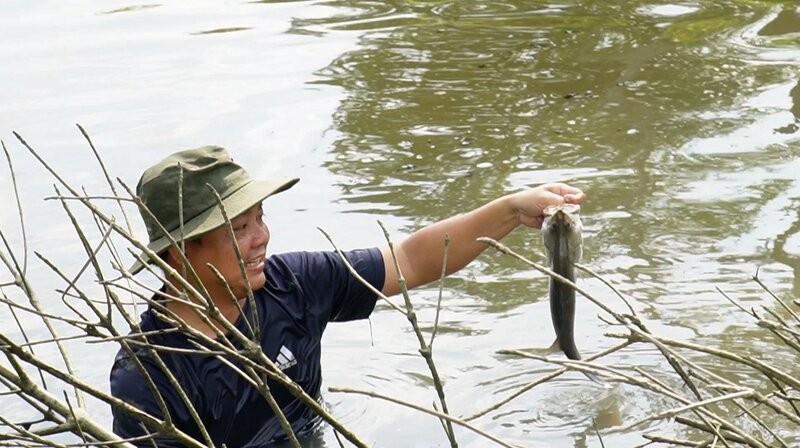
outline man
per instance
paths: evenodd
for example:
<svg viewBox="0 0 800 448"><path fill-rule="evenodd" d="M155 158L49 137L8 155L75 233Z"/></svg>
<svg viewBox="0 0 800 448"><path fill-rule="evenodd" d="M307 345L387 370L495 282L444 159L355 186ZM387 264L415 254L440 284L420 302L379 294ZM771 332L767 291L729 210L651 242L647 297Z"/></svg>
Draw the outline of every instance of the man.
<svg viewBox="0 0 800 448"><path fill-rule="evenodd" d="M267 446L286 437L266 398L220 357L187 353L198 346L198 338L185 331L173 331L175 320L163 316L177 316L195 331L216 340L229 333L230 325L247 335L259 334L262 352L312 397L319 398L321 381L320 351L322 334L328 322L368 318L378 298L349 272L346 265L335 252L306 252L266 256L270 235L264 220L261 202L270 196L293 187L297 178L270 182L254 181L221 147L204 147L176 153L145 171L136 188L150 240L148 248L174 269L151 307L142 314L141 331L150 347L156 347L166 369L174 375L186 395L182 397L146 346L136 349L135 357L147 372L146 376L127 351L120 350L111 372L111 394L164 421L164 408L176 428L202 442L204 438L229 448ZM475 239L486 236L499 240L521 224L538 229L542 223L542 210L550 204L581 203L586 197L580 190L563 184L549 184L499 198L471 212L428 225L395 245L395 253L409 289L438 279L442 269L442 250L445 233L450 236L447 270L449 274L467 265L486 248ZM347 260L365 281L389 297L399 292L398 276L388 247L346 251ZM271 383L270 393L296 433L313 430L319 419L311 409L284 388ZM114 432L125 438L145 436L154 429L114 407ZM186 297L187 285L205 292L220 313L215 319ZM153 439L158 446L177 446L173 439L161 436ZM183 241L185 259L172 241ZM145 266L138 261L130 271L137 272ZM154 395L148 376L160 393ZM229 216L233 237L224 219ZM153 446L153 441L144 441L141 446ZM208 433L202 434L198 418Z"/></svg>

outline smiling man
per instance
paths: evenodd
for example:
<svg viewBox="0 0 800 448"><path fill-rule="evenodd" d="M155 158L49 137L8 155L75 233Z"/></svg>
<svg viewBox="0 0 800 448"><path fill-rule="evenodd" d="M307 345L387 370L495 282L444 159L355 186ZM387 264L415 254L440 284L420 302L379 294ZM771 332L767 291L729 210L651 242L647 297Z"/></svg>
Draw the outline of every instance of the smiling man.
<svg viewBox="0 0 800 448"><path fill-rule="evenodd" d="M257 322L261 348L266 356L312 397L319 399L321 382L321 339L328 322L368 318L378 297L354 277L336 252L295 252L268 256L269 231L264 219L262 200L292 187L298 180L257 181L232 160L225 149L211 146L177 152L145 171L136 189L150 241L148 247L198 290L205 290L225 320L247 335L250 322ZM219 357L189 353L198 341L190 334L177 330L153 305L141 315L140 330L150 347L156 348L165 367L175 377L186 396L181 396L147 348L139 346L132 355L120 349L110 375L112 394L159 419L169 418L178 429L202 442L199 418L215 445L229 447L265 447L286 439L276 416L261 393ZM548 184L505 196L472 211L426 226L398 243L394 249L409 289L437 279L442 269L442 244L446 233L451 238L446 271L450 274L474 260L486 247L475 239L484 236L500 239L520 225L540 228L545 206L582 202L586 196L578 189L564 184ZM398 279L388 246L345 251L346 259L368 283L388 296L399 292ZM224 322L199 314L197 305L177 298L184 289L182 279L166 276L164 288L153 298L193 329L213 338L226 333ZM270 392L297 434L309 433L319 427L320 417L284 388L270 383ZM140 446L183 446L163 433L147 438L155 430L114 406L114 432ZM176 241L183 241L185 258L197 274L196 280L177 247L171 245L165 231ZM234 231L232 237L211 187L219 194ZM145 266L138 261L130 270L137 273ZM234 238L244 267L244 275L234 244ZM253 292L253 308L248 298L248 286ZM142 363L146 376L133 360L132 356ZM193 416L186 398L198 414Z"/></svg>

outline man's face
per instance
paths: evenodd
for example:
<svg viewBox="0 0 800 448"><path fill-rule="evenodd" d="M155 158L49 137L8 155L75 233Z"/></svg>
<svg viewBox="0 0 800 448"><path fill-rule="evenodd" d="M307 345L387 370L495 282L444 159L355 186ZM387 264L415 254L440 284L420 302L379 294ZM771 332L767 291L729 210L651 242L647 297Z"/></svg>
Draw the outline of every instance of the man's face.
<svg viewBox="0 0 800 448"><path fill-rule="evenodd" d="M201 280L213 298L222 299L230 296L207 264L214 266L226 280L237 299L246 298L247 290L227 225L223 226L186 243L186 255ZM260 289L266 282L264 271L267 245L270 237L269 231L263 220L263 212L261 202L231 220L233 230L244 264L246 276L252 290Z"/></svg>

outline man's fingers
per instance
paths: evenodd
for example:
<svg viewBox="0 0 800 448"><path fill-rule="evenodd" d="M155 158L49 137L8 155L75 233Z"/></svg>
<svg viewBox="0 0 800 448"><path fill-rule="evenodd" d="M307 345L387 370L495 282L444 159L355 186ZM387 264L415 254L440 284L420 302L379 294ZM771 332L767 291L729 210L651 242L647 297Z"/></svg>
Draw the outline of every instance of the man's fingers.
<svg viewBox="0 0 800 448"><path fill-rule="evenodd" d="M586 199L586 195L581 191L577 192L579 193L573 193L564 195L564 198L565 202L576 204L580 204L581 203Z"/></svg>
<svg viewBox="0 0 800 448"><path fill-rule="evenodd" d="M586 196L581 189L562 183L552 183L545 186L548 191L562 197L565 202L579 204L585 200Z"/></svg>

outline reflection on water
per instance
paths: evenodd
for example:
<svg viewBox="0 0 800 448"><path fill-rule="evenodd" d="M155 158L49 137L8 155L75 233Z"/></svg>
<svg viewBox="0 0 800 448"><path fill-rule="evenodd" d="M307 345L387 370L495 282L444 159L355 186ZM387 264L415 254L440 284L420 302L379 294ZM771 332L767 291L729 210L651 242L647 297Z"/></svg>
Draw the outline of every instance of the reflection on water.
<svg viewBox="0 0 800 448"><path fill-rule="evenodd" d="M790 6L788 3L771 21L758 30L758 35L765 36L778 36L787 35L800 32L800 10L795 6Z"/></svg>
<svg viewBox="0 0 800 448"><path fill-rule="evenodd" d="M759 348L766 336L718 294L717 286L751 306L775 304L750 278L759 265L763 277L778 293L800 295L800 228L797 156L800 152L800 80L798 76L800 13L793 2L729 0L710 2L501 1L497 2L306 0L231 3L199 2L194 6L119 3L100 8L87 2L70 10L11 2L0 7L14 13L0 15L0 56L17 64L0 74L6 108L0 111L7 143L11 127L30 137L73 179L97 187L70 127L77 120L88 126L113 169L129 181L149 162L174 149L214 143L242 149L238 156L264 173L292 172L304 178L290 198L280 198L270 216L274 250L325 247L313 227L320 224L349 245L378 244L381 240L373 224L376 215L403 232L528 185L561 180L583 187L591 196L584 208L585 262L633 299L638 312L661 334L733 347ZM505 257L490 252L448 282L436 355L457 413L468 414L502 398L549 369L531 360L511 360L494 354L497 349L548 346L552 341L545 279ZM603 395L580 375L566 376L527 393L479 424L506 439L527 445L597 447L593 418L609 446L634 446L644 428L621 435L614 428L671 405L624 387ZM379 306L370 326L357 323L329 328L326 381L330 385L372 386L419 403L430 403L429 381L404 319ZM437 421L366 399L331 396L335 411L363 437L379 446L410 446L403 428L414 427L423 447L443 440ZM579 300L575 342L589 355L609 346L595 308ZM39 200L51 190L36 181L41 169L17 152L25 200L33 217L52 213ZM62 227L33 218L33 240L68 256L76 244ZM663 370L665 364L653 350L636 347L611 360ZM539 232L518 231L505 242L536 259L541 248ZM431 287L415 294L424 326L433 321L438 291ZM583 277L580 284L614 306L620 305L599 281ZM15 226L14 213L2 208L0 225ZM743 371L727 366L722 374L746 382ZM464 433L462 446L485 446L482 441ZM0 178L3 198L12 192L7 179ZM102 384L105 368L88 374ZM328 433L320 443L337 446Z"/></svg>
<svg viewBox="0 0 800 448"><path fill-rule="evenodd" d="M639 302L640 313L663 324L661 330L676 337L720 336L727 342L728 327L743 318L733 313L714 287L722 284L752 298L759 288L749 278L757 265L774 263L780 254L769 249L787 234L795 234L797 185L791 147L797 147L797 65L780 48L763 39L794 33L797 20L794 6L776 10L735 2L651 5L586 2L551 5L537 2L463 3L442 2L434 5L401 3L395 8L405 17L402 26L386 26L363 36L361 49L345 53L319 73L348 92L334 119L340 134L327 167L336 174L365 181L346 190L349 201L396 204L391 213L408 215L414 227L458 209L467 209L510 189L552 180L569 180L591 192L587 220L587 258ZM459 285L489 313L507 313L544 296L543 281L518 275L509 260L489 255L493 279ZM523 429L533 425L540 433L563 412L565 421L549 429L576 434L575 446L591 445L574 416L588 413L574 408L517 406L495 416L498 425ZM525 395L532 403L553 403L548 395L569 396L588 387L570 380L553 386L543 395ZM578 331L590 339L600 332L588 306L578 317ZM769 276L781 287L795 284L792 261ZM528 250L539 248L538 240L520 232L509 243ZM510 377L492 379L494 386L507 392L525 383ZM522 346L546 346L550 341L524 333ZM480 278L487 265L479 265L461 276L468 280ZM516 341L520 334L510 329L503 333ZM530 317L547 316L541 306ZM639 356L637 364L659 363ZM538 323L536 328L549 335L551 331ZM591 406L593 398L575 405Z"/></svg>

